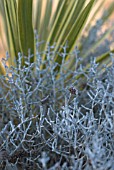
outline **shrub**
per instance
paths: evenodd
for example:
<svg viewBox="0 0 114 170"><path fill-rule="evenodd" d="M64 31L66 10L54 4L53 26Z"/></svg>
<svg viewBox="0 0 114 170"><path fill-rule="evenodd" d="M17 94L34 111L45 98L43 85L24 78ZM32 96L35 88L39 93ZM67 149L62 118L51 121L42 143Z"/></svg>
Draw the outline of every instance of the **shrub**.
<svg viewBox="0 0 114 170"><path fill-rule="evenodd" d="M60 169L65 170L69 169L88 170L104 170L114 170L113 158L114 160L114 84L113 80L114 72L114 65L113 54L111 54L111 59L112 65L109 67L103 66L99 73L99 65L94 59L90 61L90 66L86 71L80 61L83 60L78 55L79 51L76 48L69 56L75 58L75 70L68 70L67 66L70 61L64 62L67 54L66 51L67 46L62 47L63 51L64 52L58 53L54 50L54 46L47 45L47 50L43 54L37 50L41 43L37 43L36 61L32 63L30 61L33 56L29 52L27 57L23 57L21 53L18 53L17 67L8 67L7 64L8 57L8 53L6 59L3 59L4 66L6 70L6 75L0 77L1 84L0 89L0 118L1 122L0 127L0 141L1 145L0 150L0 154L1 168L10 169L16 169L20 168L27 169L46 169L51 170ZM59 55L62 59L62 64L60 65L54 61L55 53ZM45 53L47 60L43 61L42 56ZM59 76L57 69L58 65L60 67Z"/></svg>

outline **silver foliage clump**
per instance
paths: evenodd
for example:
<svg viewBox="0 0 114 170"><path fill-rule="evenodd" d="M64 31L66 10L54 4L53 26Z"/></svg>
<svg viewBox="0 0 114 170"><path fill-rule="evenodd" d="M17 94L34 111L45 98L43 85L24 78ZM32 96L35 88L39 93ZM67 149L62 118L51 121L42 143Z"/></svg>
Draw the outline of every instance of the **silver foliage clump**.
<svg viewBox="0 0 114 170"><path fill-rule="evenodd" d="M36 61L32 63L30 61L33 56L29 52L27 57L23 57L20 52L18 55L17 67L8 67L7 64L8 55L3 61L7 74L0 77L1 84L0 85L0 160L1 164L7 169L16 169L21 166L21 168L25 169L29 168L51 170L60 169L65 170L70 169L83 170L113 170L114 168L114 90L114 64L113 55L111 54L112 65L109 67L104 66L105 72L99 72L99 64L95 62L95 58L91 60L89 68L85 70L78 55L77 47L69 57L75 57L74 70L67 70L70 58L66 63L65 59L67 55L67 46L63 47L63 52L59 53L54 50L54 46L48 46L48 50L42 53L37 50L41 43L37 43ZM62 58L62 62L60 64L55 61L55 54ZM46 60L42 60L43 56L45 56Z"/></svg>

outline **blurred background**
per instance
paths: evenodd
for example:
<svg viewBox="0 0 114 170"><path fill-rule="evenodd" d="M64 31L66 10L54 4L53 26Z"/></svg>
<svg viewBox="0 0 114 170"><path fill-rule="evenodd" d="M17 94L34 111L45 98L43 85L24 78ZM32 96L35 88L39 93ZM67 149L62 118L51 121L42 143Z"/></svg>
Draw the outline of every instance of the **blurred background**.
<svg viewBox="0 0 114 170"><path fill-rule="evenodd" d="M0 58L5 57L6 53L6 52L8 49L6 41L7 41L6 39L6 35L5 35L3 23L2 16L0 16ZM102 7L98 13L95 17L95 19L90 23L93 25L95 25L96 21L102 16L104 12L106 12L108 8L113 1L114 0L106 0ZM114 26L114 11L113 13L104 24L100 30L100 33L97 34L105 33L105 29L106 30L112 26L113 24ZM34 7L33 14L33 21L34 21L36 13L36 1L38 0L33 0L33 9ZM110 46L109 44L110 48L109 46L110 49L114 49L114 43L112 43L112 42L114 39L112 36L108 36L108 41L110 38L111 42ZM43 6L41 10L42 12L42 17L41 17L42 19L45 11L46 5L45 1L46 2L45 0L41 0L43 1ZM52 16L56 8L58 1L59 0L53 0L53 5ZM86 31L84 33L86 36Z"/></svg>

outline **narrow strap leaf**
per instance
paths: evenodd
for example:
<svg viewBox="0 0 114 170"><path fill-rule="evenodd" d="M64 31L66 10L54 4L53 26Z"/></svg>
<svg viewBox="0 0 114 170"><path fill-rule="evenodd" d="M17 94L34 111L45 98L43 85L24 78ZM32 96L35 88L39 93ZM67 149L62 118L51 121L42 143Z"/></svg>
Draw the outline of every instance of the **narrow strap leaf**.
<svg viewBox="0 0 114 170"><path fill-rule="evenodd" d="M19 36L20 40L21 50L23 53L23 54L27 56L28 55L28 51L30 48L32 54L33 52L34 54L34 35L32 23L32 0L26 0L28 1L24 0L25 1L21 0L18 0L18 22Z"/></svg>

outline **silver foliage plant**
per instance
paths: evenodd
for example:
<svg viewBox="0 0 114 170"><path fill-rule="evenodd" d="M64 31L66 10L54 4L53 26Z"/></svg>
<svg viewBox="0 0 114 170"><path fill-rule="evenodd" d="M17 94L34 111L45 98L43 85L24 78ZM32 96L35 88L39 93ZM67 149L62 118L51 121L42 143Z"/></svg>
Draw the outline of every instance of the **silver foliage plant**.
<svg viewBox="0 0 114 170"><path fill-rule="evenodd" d="M38 49L41 43L37 42L36 45L36 61L33 63L29 62L33 56L29 52L27 57L23 57L20 52L18 55L17 67L7 67L8 53L6 59L2 60L7 72L5 76L0 76L0 158L0 165L8 169L16 169L20 167L24 169L30 168L37 169L53 170L57 169L68 170L66 169L85 170L114 170L114 77L114 64L113 53L111 56L112 65L109 67L103 66L102 70L105 69L104 73L100 72L99 65L93 58L90 62L90 67L85 70L84 66L80 64L82 60L78 54L79 52L76 47L74 51L70 56L75 58L75 70L69 70L67 69L70 58L65 63L65 58L68 54L66 53L67 45L63 48L63 53L58 53L59 57L63 57L61 65L54 61L57 51L54 51L54 46L48 45L48 50L42 53L38 51ZM44 54L47 60L41 59Z"/></svg>

